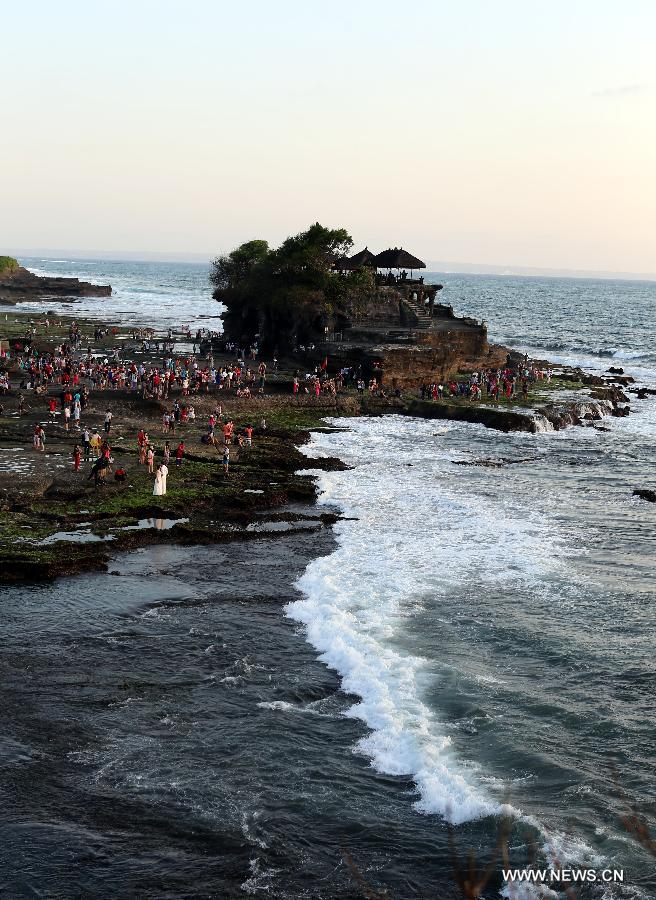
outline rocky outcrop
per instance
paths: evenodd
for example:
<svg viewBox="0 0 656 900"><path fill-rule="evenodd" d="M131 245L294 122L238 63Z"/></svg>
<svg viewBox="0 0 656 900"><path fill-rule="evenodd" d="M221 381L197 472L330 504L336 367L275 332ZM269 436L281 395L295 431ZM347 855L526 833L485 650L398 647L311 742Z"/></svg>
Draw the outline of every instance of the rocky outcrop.
<svg viewBox="0 0 656 900"><path fill-rule="evenodd" d="M447 419L481 424L487 427L506 432L518 431L532 433L557 431L573 426L589 426L607 416L622 416L630 414L629 406L619 406L616 400L610 398L600 399L567 401L559 404L552 403L526 411L496 408L491 406L468 403L457 405L445 402L410 400L401 411L411 415L427 418Z"/></svg>
<svg viewBox="0 0 656 900"><path fill-rule="evenodd" d="M535 433L540 430L534 417L528 414L505 410L499 410L484 406L477 406L473 404L465 406L460 406L430 401L412 400L407 405L404 411L410 415L431 419L444 419L482 424L486 427L505 432L513 432L517 431Z"/></svg>
<svg viewBox="0 0 656 900"><path fill-rule="evenodd" d="M387 391L414 389L437 380L443 382L460 372L465 373L506 364L507 348L488 344L486 326L474 320L443 316L432 318L430 328L416 331L369 325L354 326L343 340L330 341L320 348L322 355L328 356L333 367L352 366L360 369L365 378L375 376Z"/></svg>
<svg viewBox="0 0 656 900"><path fill-rule="evenodd" d="M656 491L649 489L636 489L632 492L634 496L652 503L656 503Z"/></svg>
<svg viewBox="0 0 656 900"><path fill-rule="evenodd" d="M106 297L111 295L112 289L110 285L98 285L81 281L77 278L55 277L44 277L38 276L19 266L20 267L7 269L0 274L0 302L12 304L28 300L77 297Z"/></svg>

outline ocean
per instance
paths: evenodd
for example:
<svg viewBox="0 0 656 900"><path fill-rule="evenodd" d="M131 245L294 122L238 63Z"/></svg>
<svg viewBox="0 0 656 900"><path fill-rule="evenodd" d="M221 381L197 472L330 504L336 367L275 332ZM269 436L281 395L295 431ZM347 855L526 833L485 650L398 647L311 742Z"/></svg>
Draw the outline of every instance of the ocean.
<svg viewBox="0 0 656 900"><path fill-rule="evenodd" d="M655 861L620 821L635 803L654 831L656 507L632 496L634 487L655 487L656 397L632 401L632 416L559 432L506 435L468 423L445 423L397 416L336 420L337 431L316 433L305 452L321 491L319 505L345 517L323 533L232 546L145 549L116 562L113 574L85 575L40 588L4 588L0 660L5 728L0 750L4 805L0 814L2 895L64 897L360 897L359 881L397 898L455 896L452 841L463 858L472 849L482 867L490 855L504 817L508 817L511 864L520 866L529 858L624 872L625 884L587 884L582 898L656 898ZM462 275L441 273L441 302L488 322L490 338L535 355L600 371L619 364L641 384L656 388L656 283ZM221 309L210 299L206 266L88 261L20 260L38 273L71 275L115 285L116 296L61 305L52 309L143 324L211 324ZM340 473L313 470L312 459L337 455L352 467ZM522 897L496 876L485 888L485 897Z"/></svg>

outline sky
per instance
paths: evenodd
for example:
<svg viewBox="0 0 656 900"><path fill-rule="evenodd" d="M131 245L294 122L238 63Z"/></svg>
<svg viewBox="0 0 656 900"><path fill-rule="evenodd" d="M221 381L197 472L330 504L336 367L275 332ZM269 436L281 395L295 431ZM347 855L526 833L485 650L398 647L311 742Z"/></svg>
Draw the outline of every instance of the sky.
<svg viewBox="0 0 656 900"><path fill-rule="evenodd" d="M426 260L656 274L656 4L649 0L532 0L461 0L454 2L334 0L329 5L296 0L238 3L221 0L115 0L111 3L25 0L3 6L0 28L0 82L3 86L0 124L0 251L52 248L57 251L215 255L255 237L275 243L315 222L349 229L357 249L402 246Z"/></svg>

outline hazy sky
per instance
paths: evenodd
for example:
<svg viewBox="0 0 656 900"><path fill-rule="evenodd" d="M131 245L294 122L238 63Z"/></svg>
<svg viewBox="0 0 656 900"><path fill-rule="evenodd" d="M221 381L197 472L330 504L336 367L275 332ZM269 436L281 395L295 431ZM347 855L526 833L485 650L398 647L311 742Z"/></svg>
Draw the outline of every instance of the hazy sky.
<svg viewBox="0 0 656 900"><path fill-rule="evenodd" d="M389 1L385 0L228 2L221 0L115 0L111 3L25 0L3 5L0 20L2 107L0 124L0 248L42 248L214 253L256 236L276 242L316 221L350 229L358 248L402 245L425 259L656 273L656 4L651 0L531 0Z"/></svg>

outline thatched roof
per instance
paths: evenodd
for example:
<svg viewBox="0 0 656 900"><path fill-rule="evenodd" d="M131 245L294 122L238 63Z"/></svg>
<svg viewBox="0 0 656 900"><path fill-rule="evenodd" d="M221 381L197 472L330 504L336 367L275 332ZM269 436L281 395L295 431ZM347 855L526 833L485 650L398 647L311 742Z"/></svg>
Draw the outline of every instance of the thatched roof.
<svg viewBox="0 0 656 900"><path fill-rule="evenodd" d="M353 268L358 268L366 266L372 266L374 262L374 254L366 248L350 257L348 261Z"/></svg>
<svg viewBox="0 0 656 900"><path fill-rule="evenodd" d="M422 261L401 248L391 248L380 253L374 257L372 262L377 268L398 269L415 269L426 268L426 264Z"/></svg>
<svg viewBox="0 0 656 900"><path fill-rule="evenodd" d="M374 259L374 255L366 246L363 250L350 257L343 257L334 261L333 267L339 271L355 271L363 267L370 267L375 268Z"/></svg>

